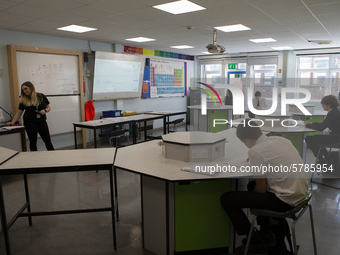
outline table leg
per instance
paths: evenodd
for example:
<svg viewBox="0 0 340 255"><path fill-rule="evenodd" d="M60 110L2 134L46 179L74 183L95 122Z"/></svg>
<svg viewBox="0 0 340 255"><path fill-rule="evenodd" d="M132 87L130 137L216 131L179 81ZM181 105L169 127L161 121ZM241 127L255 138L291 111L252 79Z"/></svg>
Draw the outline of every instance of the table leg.
<svg viewBox="0 0 340 255"><path fill-rule="evenodd" d="M8 232L7 222L6 215L5 207L3 193L1 177L0 180L0 213L2 225L4 236L6 250L6 254L9 255L11 254L10 247L9 237Z"/></svg>
<svg viewBox="0 0 340 255"><path fill-rule="evenodd" d="M76 132L76 128L74 125L74 137L75 145L75 149L77 149L77 139Z"/></svg>
<svg viewBox="0 0 340 255"><path fill-rule="evenodd" d="M137 142L137 126L135 120L132 124L133 139L133 144L136 144Z"/></svg>
<svg viewBox="0 0 340 255"><path fill-rule="evenodd" d="M114 165L113 170L114 185L115 197L115 205L116 217L117 221L119 220L119 216L118 203L118 194L117 179L116 167Z"/></svg>
<svg viewBox="0 0 340 255"><path fill-rule="evenodd" d="M96 129L94 129L94 147L97 148L97 142Z"/></svg>
<svg viewBox="0 0 340 255"><path fill-rule="evenodd" d="M28 183L27 178L27 174L24 174L24 180L25 194L27 206L27 211L30 212L31 212L30 201L29 194ZM32 226L32 217L30 216L28 216L28 221L30 226Z"/></svg>
<svg viewBox="0 0 340 255"><path fill-rule="evenodd" d="M117 249L116 232L115 214L115 207L114 196L113 179L113 170L111 169L109 170L110 174L110 190L111 208L112 225L113 231L113 241L114 249Z"/></svg>
<svg viewBox="0 0 340 255"><path fill-rule="evenodd" d="M163 134L167 134L167 126L166 121L167 123L167 118L164 114L163 121Z"/></svg>
<svg viewBox="0 0 340 255"><path fill-rule="evenodd" d="M21 141L22 151L27 151L26 146L25 131L26 130L23 130L19 133L21 133Z"/></svg>
<svg viewBox="0 0 340 255"><path fill-rule="evenodd" d="M144 141L148 140L147 139L147 121L144 121Z"/></svg>

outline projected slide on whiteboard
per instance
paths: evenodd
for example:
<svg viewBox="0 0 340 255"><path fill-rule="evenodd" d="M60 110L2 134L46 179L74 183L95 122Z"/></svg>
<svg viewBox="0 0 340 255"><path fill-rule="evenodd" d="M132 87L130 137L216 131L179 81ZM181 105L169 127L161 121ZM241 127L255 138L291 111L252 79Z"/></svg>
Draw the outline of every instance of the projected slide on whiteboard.
<svg viewBox="0 0 340 255"><path fill-rule="evenodd" d="M141 90L143 77L144 65L145 61L143 57L136 55L114 53L97 51L95 54L94 75L93 90L93 100L109 100L129 98L135 98L141 96Z"/></svg>

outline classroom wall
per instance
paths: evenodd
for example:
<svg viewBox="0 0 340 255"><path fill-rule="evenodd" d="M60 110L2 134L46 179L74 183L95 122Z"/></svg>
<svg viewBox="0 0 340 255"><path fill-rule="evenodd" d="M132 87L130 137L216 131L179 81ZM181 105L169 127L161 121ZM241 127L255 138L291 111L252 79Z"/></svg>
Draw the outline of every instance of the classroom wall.
<svg viewBox="0 0 340 255"><path fill-rule="evenodd" d="M28 33L4 30L0 30L0 105L9 112L12 112L16 109L11 109L10 89L7 54L7 45L15 45L47 48L80 51L84 52L93 51L123 52L123 46L120 45L73 39ZM173 97L171 98L141 99L132 99L113 101L100 101L94 103L96 110L95 118L99 118L103 110L123 110L143 112L143 111L162 110L186 110L187 100L185 97ZM74 145L73 132L62 134L52 136L52 141L56 149ZM93 72L91 72L89 78L85 78L86 85L85 102L91 100L92 82L92 78ZM191 78L196 74L194 61L187 61L188 87ZM91 70L91 63L85 63L83 67L84 71ZM38 150L45 150L43 142L38 140ZM87 130L87 137L89 141L93 140L93 133ZM78 141L82 141L79 135ZM160 124L155 123L157 128ZM53 104L51 106L53 111Z"/></svg>

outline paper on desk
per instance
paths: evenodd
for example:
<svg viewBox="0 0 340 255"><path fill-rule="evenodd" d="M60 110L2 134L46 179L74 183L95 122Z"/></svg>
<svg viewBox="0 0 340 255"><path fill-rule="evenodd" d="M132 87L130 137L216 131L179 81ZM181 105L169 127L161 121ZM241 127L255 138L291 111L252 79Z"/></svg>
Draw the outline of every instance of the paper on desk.
<svg viewBox="0 0 340 255"><path fill-rule="evenodd" d="M0 128L2 129L0 130L11 130L19 128L22 128L22 126L5 126Z"/></svg>
<svg viewBox="0 0 340 255"><path fill-rule="evenodd" d="M304 121L300 120L290 120L289 118L285 124L285 125L290 126L304 126Z"/></svg>
<svg viewBox="0 0 340 255"><path fill-rule="evenodd" d="M251 164L245 160L239 159L236 160L234 160L225 162L225 164L235 166L241 167L239 166L246 166Z"/></svg>
<svg viewBox="0 0 340 255"><path fill-rule="evenodd" d="M196 171L194 167L182 167L181 170L184 171L193 173L197 174L201 174L206 175L213 176L218 172L212 172L208 171L206 172L200 171Z"/></svg>

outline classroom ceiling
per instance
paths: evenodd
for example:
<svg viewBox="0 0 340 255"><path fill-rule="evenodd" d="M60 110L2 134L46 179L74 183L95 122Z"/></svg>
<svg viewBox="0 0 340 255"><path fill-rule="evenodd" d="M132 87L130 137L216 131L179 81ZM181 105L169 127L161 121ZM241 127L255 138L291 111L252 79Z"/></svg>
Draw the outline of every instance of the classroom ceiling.
<svg viewBox="0 0 340 255"><path fill-rule="evenodd" d="M274 51L271 47L289 46L295 49L329 48L340 47L340 0L193 0L191 1L206 8L206 10L183 14L174 15L154 8L152 6L169 2L173 0L0 0L0 29L11 30L55 36L124 45L191 55L201 55L206 51L205 47L213 42L213 27L226 25L243 24L252 30L228 33L217 31L217 44L224 46L229 54L248 52ZM72 24L94 27L98 30L81 34L56 30L56 28ZM141 43L136 43L124 40L132 37L146 37L156 39L156 41ZM278 42L264 43L253 43L248 39L269 38L274 38ZM181 50L170 48L175 45L189 45L195 48ZM332 41L332 44L320 45L308 42L312 40Z"/></svg>

